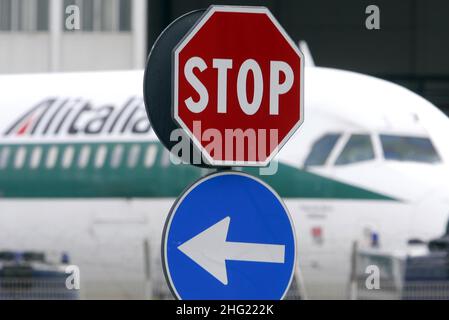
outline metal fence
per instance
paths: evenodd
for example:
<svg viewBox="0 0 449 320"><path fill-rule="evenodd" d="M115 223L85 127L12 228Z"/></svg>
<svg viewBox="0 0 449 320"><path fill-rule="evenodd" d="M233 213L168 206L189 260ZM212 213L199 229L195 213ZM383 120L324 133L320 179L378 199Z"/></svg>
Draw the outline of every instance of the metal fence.
<svg viewBox="0 0 449 320"><path fill-rule="evenodd" d="M68 300L79 299L79 291L67 289L65 282L65 278L58 279L52 278L0 278L0 300Z"/></svg>
<svg viewBox="0 0 449 320"><path fill-rule="evenodd" d="M407 251L394 253L390 252L383 252L379 250L360 250L354 245L352 261L349 298L354 299L372 299L421 300L449 300L449 252L444 250L436 251L426 251L419 254L411 254ZM377 270L375 274L367 270L372 270L373 266Z"/></svg>
<svg viewBox="0 0 449 320"><path fill-rule="evenodd" d="M365 284L365 281L359 281L355 290L353 288L353 299L362 300L449 300L449 281L417 281L407 282L399 288L396 283L384 281L380 283L379 289L373 288L369 289Z"/></svg>

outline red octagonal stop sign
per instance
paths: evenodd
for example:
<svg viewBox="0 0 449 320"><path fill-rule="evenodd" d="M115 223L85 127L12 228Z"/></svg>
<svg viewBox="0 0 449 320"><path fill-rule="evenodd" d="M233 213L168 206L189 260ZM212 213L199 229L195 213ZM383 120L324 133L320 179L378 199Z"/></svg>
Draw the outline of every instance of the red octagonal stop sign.
<svg viewBox="0 0 449 320"><path fill-rule="evenodd" d="M260 7L246 7L212 6L173 51L174 66L173 85L173 118L188 134L209 164L220 166L231 166L266 165L303 122L303 57L298 48L268 10Z"/></svg>

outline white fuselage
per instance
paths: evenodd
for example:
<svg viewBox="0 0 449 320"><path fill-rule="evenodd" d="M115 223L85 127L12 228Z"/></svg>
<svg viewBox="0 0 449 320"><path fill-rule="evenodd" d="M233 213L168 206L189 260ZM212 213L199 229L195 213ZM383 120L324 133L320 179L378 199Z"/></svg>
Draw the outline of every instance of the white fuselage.
<svg viewBox="0 0 449 320"><path fill-rule="evenodd" d="M30 180L34 184L21 193L20 185L28 183L28 174L22 176L20 171L26 168L31 172L48 171L51 151L40 153L32 145L54 145L75 143L84 145L113 143L134 144L158 141L144 123L145 112L141 100L142 72L89 73L0 77L1 92L0 101L0 250L35 250L53 253L68 252L72 262L81 268L81 298L146 298L151 284L152 293L167 290L160 263L160 242L165 219L176 196L167 193L162 196L128 196L129 190L114 190L113 196L94 196L87 196L82 191L78 197L70 194L71 179L63 180L69 187L55 196L42 190L47 185ZM405 247L410 238L429 239L440 236L445 230L449 214L449 149L445 140L449 133L449 120L428 102L406 90L381 80L352 73L320 68L307 68L305 82L305 121L303 126L278 155L279 162L301 171L314 142L326 132L341 132L342 136L324 165L307 167L308 172L385 197L344 194L346 188L334 189L339 197L317 191L315 196L284 198L297 229L299 269L307 297L346 298L350 271L351 247L355 240L361 245L370 245L372 233L377 234L380 247L387 250ZM387 161L383 158L382 147L377 138L383 133L429 136L442 160L437 164ZM374 142L374 159L338 167L334 163L352 133L367 133ZM67 151L70 147L64 146L54 161L60 161L63 175L65 169L80 173L74 177L96 177L106 161L114 162L114 156L102 159L100 149L96 149L91 171L80 170L84 151ZM156 170L158 174L170 174L171 166L166 152L160 150L160 156L150 156L148 148L143 162L147 170ZM69 99L65 112L54 114L51 108L44 114L45 106L20 119L35 105L50 98L56 98L55 105ZM14 151L5 158L7 162L2 170L2 152L9 146ZM406 122L406 113L419 116L419 124ZM161 183L156 190L170 187L155 179L145 183ZM84 107L77 99L88 101L91 107ZM20 153L21 146L30 146L29 152ZM124 152L128 160L132 158L130 148ZM150 281L145 281L147 266L150 270ZM122 108L131 97L135 97L130 106ZM117 176L119 186L121 177L120 171ZM146 253L146 240L150 245ZM43 120L36 124L36 117Z"/></svg>

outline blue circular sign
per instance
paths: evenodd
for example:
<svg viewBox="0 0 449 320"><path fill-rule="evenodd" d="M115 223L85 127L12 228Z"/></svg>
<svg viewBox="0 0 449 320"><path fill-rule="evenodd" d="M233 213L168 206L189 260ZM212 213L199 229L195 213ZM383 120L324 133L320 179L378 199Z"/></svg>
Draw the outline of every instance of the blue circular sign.
<svg viewBox="0 0 449 320"><path fill-rule="evenodd" d="M174 295L179 299L225 299L261 299L278 300L285 296L293 277L296 258L296 244L293 223L287 209L280 198L272 188L255 177L239 172L228 171L210 175L198 181L186 190L173 206L165 226L162 244L162 260L167 281Z"/></svg>

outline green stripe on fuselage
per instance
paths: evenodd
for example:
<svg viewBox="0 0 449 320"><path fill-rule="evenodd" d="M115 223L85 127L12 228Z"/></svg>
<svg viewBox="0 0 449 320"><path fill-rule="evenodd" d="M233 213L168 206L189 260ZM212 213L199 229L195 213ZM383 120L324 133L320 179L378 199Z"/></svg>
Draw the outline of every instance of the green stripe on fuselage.
<svg viewBox="0 0 449 320"><path fill-rule="evenodd" d="M170 162L167 151L157 142L129 142L125 143L93 143L0 145L0 197L7 198L174 198L180 195L185 188L210 171L188 165L175 165ZM245 168L244 172L257 176L268 183L284 198L311 198L377 200L395 200L390 197L304 171L285 164L279 163L277 174L271 175L259 175L259 168ZM105 162L98 164L97 159L99 147L106 148ZM49 165L50 149L58 151L53 165ZM83 148L88 150L89 157L84 156L85 163L80 166ZM147 152L151 146L155 152ZM117 152L117 148L121 148L121 152ZM134 159L130 159L132 152Z"/></svg>

